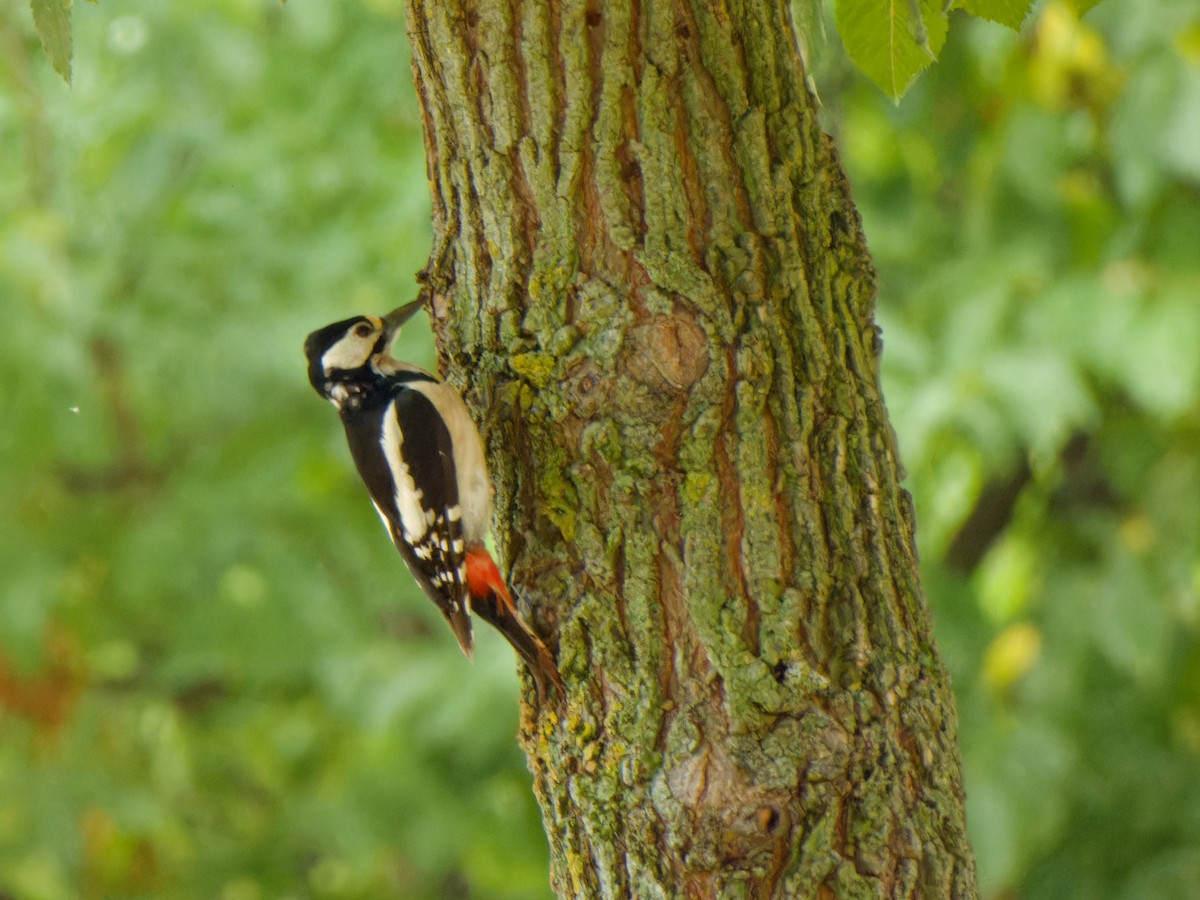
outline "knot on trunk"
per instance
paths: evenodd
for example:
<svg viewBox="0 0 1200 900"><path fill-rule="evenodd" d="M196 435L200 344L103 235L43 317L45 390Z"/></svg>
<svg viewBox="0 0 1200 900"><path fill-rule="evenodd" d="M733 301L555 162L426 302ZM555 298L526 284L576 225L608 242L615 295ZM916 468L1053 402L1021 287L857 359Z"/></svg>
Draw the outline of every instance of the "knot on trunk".
<svg viewBox="0 0 1200 900"><path fill-rule="evenodd" d="M707 337L702 328L692 320L675 315L655 315L631 328L626 337L625 346L627 372L638 382L654 391L673 395L684 394L705 372L708 364Z"/></svg>

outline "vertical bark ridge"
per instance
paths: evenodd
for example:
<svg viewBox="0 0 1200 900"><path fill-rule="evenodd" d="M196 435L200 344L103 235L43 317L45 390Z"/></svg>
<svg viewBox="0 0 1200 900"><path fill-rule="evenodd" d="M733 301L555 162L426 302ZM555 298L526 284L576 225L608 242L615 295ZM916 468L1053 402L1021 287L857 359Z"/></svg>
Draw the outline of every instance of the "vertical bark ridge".
<svg viewBox="0 0 1200 900"><path fill-rule="evenodd" d="M406 0L435 208L435 246L429 266L443 362L477 407L489 409L500 545L541 629L557 649L569 696L561 709L526 707L521 731L551 839L554 885L564 897L972 896L973 870L964 830L954 716L917 579L908 506L877 381L874 280L856 214L832 148L818 131L784 4L767 0Z"/></svg>
<svg viewBox="0 0 1200 900"><path fill-rule="evenodd" d="M632 10L627 3L615 3L609 6L592 29L601 35L598 60L598 107L593 136L596 143L596 175L600 211L603 225L614 245L623 253L630 251L637 240L638 230L634 225L633 212L636 205L635 190L640 190L640 184L626 175L627 157L622 160L621 151L628 144L625 95L632 87L629 76L632 70L628 56L632 35ZM604 77L605 72L616 73L616 77Z"/></svg>

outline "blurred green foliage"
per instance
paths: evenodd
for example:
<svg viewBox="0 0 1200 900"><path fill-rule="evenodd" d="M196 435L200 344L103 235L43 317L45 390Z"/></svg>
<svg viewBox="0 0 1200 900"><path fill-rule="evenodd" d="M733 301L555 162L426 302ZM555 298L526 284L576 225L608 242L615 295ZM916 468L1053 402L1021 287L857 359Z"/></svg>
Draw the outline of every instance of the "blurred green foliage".
<svg viewBox="0 0 1200 900"><path fill-rule="evenodd" d="M351 471L335 417L305 384L299 342L314 325L409 298L428 249L428 189L398 1L316 4L221 0L197 7L112 0L75 7L75 84L68 90L44 60L23 0L0 0L0 506L6 514L0 553L0 890L22 900L86 897L546 897L546 849L517 743L512 653L489 632L468 666L393 554ZM1200 131L1200 15L1193 0L1107 0L1083 18L1056 0L1042 3L1021 34L957 16L940 60L897 107L826 48L817 82L863 214L881 280L885 388L917 505L924 576L957 692L972 827L985 897L1191 897L1200 883ZM429 338L417 334L400 349L429 364Z"/></svg>
<svg viewBox="0 0 1200 900"><path fill-rule="evenodd" d="M148 4L117 0L75 6L75 84L69 89L45 62L24 0L1 0L0 13L0 313L0 509L0 892L21 899L136 896L205 898L548 896L545 840L517 741L517 684L511 652L488 633L469 665L391 549L349 463L337 417L305 381L301 341L314 326L360 311L382 312L412 295L431 240L423 148L399 3L291 4L236 0L198 4ZM402 350L431 364L428 332L410 337Z"/></svg>

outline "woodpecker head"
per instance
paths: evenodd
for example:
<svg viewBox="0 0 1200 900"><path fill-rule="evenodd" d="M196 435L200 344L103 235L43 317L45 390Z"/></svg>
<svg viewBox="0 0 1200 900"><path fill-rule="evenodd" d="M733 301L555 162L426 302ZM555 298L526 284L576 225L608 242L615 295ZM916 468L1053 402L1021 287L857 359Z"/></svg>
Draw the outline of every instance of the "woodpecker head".
<svg viewBox="0 0 1200 900"><path fill-rule="evenodd" d="M316 391L339 408L357 405L379 375L374 363L386 354L401 325L421 308L423 302L419 299L397 309L383 317L361 315L330 324L307 335L304 348L308 363L309 380Z"/></svg>

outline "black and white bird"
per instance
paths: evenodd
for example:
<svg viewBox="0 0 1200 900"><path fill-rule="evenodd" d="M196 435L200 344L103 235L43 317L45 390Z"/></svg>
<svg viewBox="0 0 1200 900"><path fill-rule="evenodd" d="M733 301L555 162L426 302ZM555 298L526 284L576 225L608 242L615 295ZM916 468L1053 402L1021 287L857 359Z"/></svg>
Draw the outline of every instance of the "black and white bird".
<svg viewBox="0 0 1200 900"><path fill-rule="evenodd" d="M361 315L330 324L308 335L305 344L310 383L337 408L344 426L351 454L370 496L392 540L417 582L443 613L467 657L473 652L472 611L497 628L527 663L543 696L547 683L563 686L555 662L547 647L518 615L510 590L484 544L492 514L492 490L481 437L459 393L430 373L390 356L389 349L402 324L422 307L419 299L383 317Z"/></svg>

